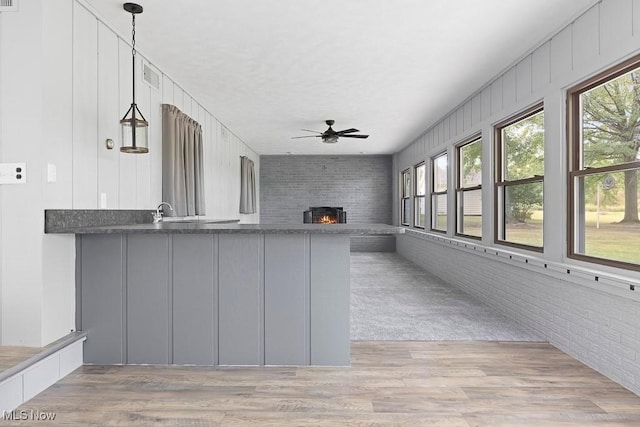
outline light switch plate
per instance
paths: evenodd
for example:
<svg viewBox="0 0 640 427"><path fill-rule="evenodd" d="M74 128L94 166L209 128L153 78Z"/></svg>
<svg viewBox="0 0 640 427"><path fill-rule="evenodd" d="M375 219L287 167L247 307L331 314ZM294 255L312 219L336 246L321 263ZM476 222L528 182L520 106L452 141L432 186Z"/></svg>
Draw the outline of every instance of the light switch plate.
<svg viewBox="0 0 640 427"><path fill-rule="evenodd" d="M27 179L26 170L26 163L0 163L0 184L25 184Z"/></svg>

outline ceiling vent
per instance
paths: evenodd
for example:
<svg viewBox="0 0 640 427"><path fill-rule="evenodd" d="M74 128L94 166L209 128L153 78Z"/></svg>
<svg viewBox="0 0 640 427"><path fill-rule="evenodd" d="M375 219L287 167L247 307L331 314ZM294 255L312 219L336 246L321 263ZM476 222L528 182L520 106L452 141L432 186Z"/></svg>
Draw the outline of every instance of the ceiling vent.
<svg viewBox="0 0 640 427"><path fill-rule="evenodd" d="M17 12L18 10L18 0L0 0L0 12Z"/></svg>
<svg viewBox="0 0 640 427"><path fill-rule="evenodd" d="M150 86L155 89L159 91L160 89L160 77L159 73L155 70L148 64L144 62L143 69L143 80Z"/></svg>

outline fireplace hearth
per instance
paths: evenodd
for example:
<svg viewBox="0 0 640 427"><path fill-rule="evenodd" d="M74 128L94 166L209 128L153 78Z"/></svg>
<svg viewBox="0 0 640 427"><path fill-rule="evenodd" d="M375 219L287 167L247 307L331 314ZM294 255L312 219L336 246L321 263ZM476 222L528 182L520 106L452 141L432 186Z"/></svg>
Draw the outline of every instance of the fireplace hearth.
<svg viewBox="0 0 640 427"><path fill-rule="evenodd" d="M310 207L309 210L303 212L303 223L324 224L347 223L347 216L342 207Z"/></svg>

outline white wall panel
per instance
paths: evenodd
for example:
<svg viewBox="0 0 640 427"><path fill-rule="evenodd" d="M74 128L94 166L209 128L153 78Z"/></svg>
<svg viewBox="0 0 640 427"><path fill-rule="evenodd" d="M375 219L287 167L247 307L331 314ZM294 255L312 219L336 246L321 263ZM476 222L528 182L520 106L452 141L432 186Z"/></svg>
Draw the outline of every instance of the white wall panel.
<svg viewBox="0 0 640 427"><path fill-rule="evenodd" d="M150 161L150 182L151 186L150 193L150 198L151 208L155 208L162 200L162 105L163 101L161 92L151 88L150 93L150 108L148 114L150 123L149 127L150 137L150 151L149 155ZM160 89L164 89L164 76L163 83Z"/></svg>
<svg viewBox="0 0 640 427"><path fill-rule="evenodd" d="M503 76L503 92L502 96L503 100L503 110L508 110L514 108L516 101L516 67L511 67Z"/></svg>
<svg viewBox="0 0 640 427"><path fill-rule="evenodd" d="M459 107L456 112L456 130L455 137L457 138L463 133L464 129L464 111L463 107Z"/></svg>
<svg viewBox="0 0 640 427"><path fill-rule="evenodd" d="M97 134L98 100L97 96L98 80L97 36L98 32L97 19L82 7L75 5L74 10L73 57L73 193L73 209L96 209L98 205L98 181Z"/></svg>
<svg viewBox="0 0 640 427"><path fill-rule="evenodd" d="M491 86L487 86L482 90L481 95L481 120L483 121L487 119L491 116L492 110L492 93Z"/></svg>
<svg viewBox="0 0 640 427"><path fill-rule="evenodd" d="M0 271L2 287L2 340L9 345L40 345L42 322L42 285L41 280L42 256L42 192L43 184L42 145L46 136L41 126L37 126L43 119L43 71L42 40L43 34L41 24L42 2L21 2L19 13L2 13L0 29L1 56L0 63L1 86L0 107L2 123L0 127L2 144L0 156L3 162L26 162L28 169L28 181L22 185L5 185L0 191L2 199L2 211L0 217L2 236L0 254L2 258ZM15 42L16 36L20 36L19 43ZM29 131L25 137L25 128Z"/></svg>
<svg viewBox="0 0 640 427"><path fill-rule="evenodd" d="M173 97L174 90L173 83L169 77L165 73L162 76L162 103L170 104L174 104L174 95Z"/></svg>
<svg viewBox="0 0 640 427"><path fill-rule="evenodd" d="M119 202L119 180L115 178L119 176L119 163L120 157L119 153L118 138L120 132L119 121L126 110L119 111L119 65L118 36L103 24L99 22L98 30L98 136L95 142L98 159L98 207L111 209L118 208ZM108 138L113 140L116 146L111 150L106 148L105 142ZM100 197L103 192L106 196L107 202L106 206L101 206Z"/></svg>
<svg viewBox="0 0 640 427"><path fill-rule="evenodd" d="M633 29L633 13L634 9L640 9L640 5L637 1L634 6L633 0L617 0L615 3L611 1L607 1L600 4L600 52L603 57L614 59L624 53L628 48L627 44L632 37Z"/></svg>
<svg viewBox="0 0 640 427"><path fill-rule="evenodd" d="M572 56L571 52L572 40L572 29L570 25L554 36L550 41L550 70L551 74L550 78L551 82L563 81L569 74L572 70Z"/></svg>
<svg viewBox="0 0 640 427"><path fill-rule="evenodd" d="M471 127L476 126L482 119L481 108L482 110L482 103L481 94L479 93L472 98L471 105Z"/></svg>
<svg viewBox="0 0 640 427"><path fill-rule="evenodd" d="M69 0L59 2L42 2L43 12L52 18L43 21L42 53L43 57L43 109L42 122L44 131L42 145L44 160L40 168L46 169L48 163L54 165L57 170L56 183L47 183L46 176L43 181L44 197L43 208L72 209L73 191L73 171L72 167L73 149L73 132L72 128L73 116L73 51L72 18L73 2Z"/></svg>
<svg viewBox="0 0 640 427"><path fill-rule="evenodd" d="M119 207L121 209L135 209L137 201L137 155L119 152ZM130 107L132 100L132 73L131 69L132 65L131 47L121 39L119 41L119 110L125 112ZM118 147L122 145L121 135L118 135Z"/></svg>
<svg viewBox="0 0 640 427"><path fill-rule="evenodd" d="M182 111L190 117L196 119L194 120L198 120L194 117L194 111L192 99L188 94L183 92L183 106Z"/></svg>
<svg viewBox="0 0 640 427"><path fill-rule="evenodd" d="M451 136L451 117L452 116L448 115L440 122L440 126L443 127L443 140L448 140ZM439 143L442 141L438 137L437 142Z"/></svg>
<svg viewBox="0 0 640 427"><path fill-rule="evenodd" d="M547 87L550 81L550 42L546 42L532 53L532 89L534 93L539 93Z"/></svg>
<svg viewBox="0 0 640 427"><path fill-rule="evenodd" d="M151 166L150 161L152 157L148 154L143 154L139 155L132 155L136 161L136 208L141 209L151 209ZM146 119L150 120L151 102L151 87L142 80L142 72L143 68L142 63L142 59L140 55L136 55L136 101L141 112ZM149 150L161 150L161 144L155 144L149 139Z"/></svg>
<svg viewBox="0 0 640 427"><path fill-rule="evenodd" d="M183 111L184 107L184 92L174 81L173 95L174 101L173 99L173 104L177 107L182 111Z"/></svg>
<svg viewBox="0 0 640 427"><path fill-rule="evenodd" d="M599 25L600 21L599 16L599 5L597 4L589 10L576 21L573 25L573 33L572 38L573 46L572 50L573 58L573 66L574 70L580 70L591 67L599 62L600 48L600 42Z"/></svg>
<svg viewBox="0 0 640 427"><path fill-rule="evenodd" d="M503 105L503 85L502 87L503 80L502 76L492 82L491 87L491 111L492 115L498 113L502 111Z"/></svg>
<svg viewBox="0 0 640 427"><path fill-rule="evenodd" d="M516 99L518 102L525 100L531 96L532 90L532 57L533 56L529 55L516 65Z"/></svg>
<svg viewBox="0 0 640 427"><path fill-rule="evenodd" d="M470 102L466 102L463 106L463 131L466 131L470 129L472 124L472 103Z"/></svg>

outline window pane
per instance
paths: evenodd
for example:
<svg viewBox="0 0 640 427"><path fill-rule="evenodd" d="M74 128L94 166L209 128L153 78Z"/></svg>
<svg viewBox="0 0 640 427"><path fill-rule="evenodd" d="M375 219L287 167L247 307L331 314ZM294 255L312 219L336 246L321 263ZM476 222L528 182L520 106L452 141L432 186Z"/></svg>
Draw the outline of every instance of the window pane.
<svg viewBox="0 0 640 427"><path fill-rule="evenodd" d="M425 198L423 197L416 197L416 204L415 221L416 221L415 225L418 227L423 227L424 229L425 223L426 212L425 209Z"/></svg>
<svg viewBox="0 0 640 427"><path fill-rule="evenodd" d="M583 138L582 155L583 168L592 167L600 167L640 160L639 146L637 142L640 137L640 84L640 68L607 82L584 93L580 97L582 112L582 130Z"/></svg>
<svg viewBox="0 0 640 427"><path fill-rule="evenodd" d="M445 231L447 230L447 197L446 193L441 195L436 195L432 196L432 222L433 220L432 228L436 230Z"/></svg>
<svg viewBox="0 0 640 427"><path fill-rule="evenodd" d="M406 198L402 200L402 224L409 225L410 223L410 199Z"/></svg>
<svg viewBox="0 0 640 427"><path fill-rule="evenodd" d="M482 235L482 190L477 190L458 192L458 204L459 216L457 233L462 234L479 237L483 236Z"/></svg>
<svg viewBox="0 0 640 427"><path fill-rule="evenodd" d="M535 182L534 183L522 184L504 187L505 195L504 241L526 245L541 247L543 246L543 182Z"/></svg>
<svg viewBox="0 0 640 427"><path fill-rule="evenodd" d="M416 167L416 195L420 196L424 196L426 194L425 183L425 165L423 164Z"/></svg>
<svg viewBox="0 0 640 427"><path fill-rule="evenodd" d="M481 140L477 140L477 141L467 144L459 148L459 174L459 187L461 188L477 186L481 184L481 154L482 156L481 149L482 145Z"/></svg>
<svg viewBox="0 0 640 427"><path fill-rule="evenodd" d="M447 191L447 173L448 163L447 156L448 155L444 154L433 159L433 192Z"/></svg>
<svg viewBox="0 0 640 427"><path fill-rule="evenodd" d="M640 264L640 230L638 202L640 195L638 184L638 169L632 169L626 171L588 175L577 178L578 200L576 212L578 229L576 240L575 252L590 256L620 261Z"/></svg>
<svg viewBox="0 0 640 427"><path fill-rule="evenodd" d="M402 197L409 197L411 193L410 186L410 174L408 170L407 171L403 171L402 175L403 177L403 192Z"/></svg>
<svg viewBox="0 0 640 427"><path fill-rule="evenodd" d="M502 133L502 138L504 149L504 161L505 163L504 180L515 180L522 179L544 174L544 113L540 112L536 114L503 128Z"/></svg>

